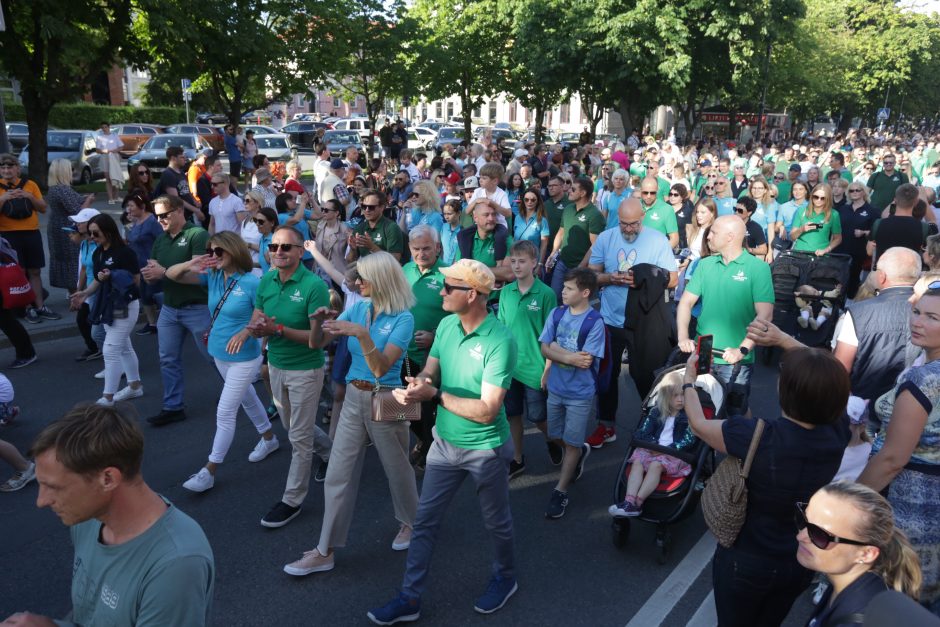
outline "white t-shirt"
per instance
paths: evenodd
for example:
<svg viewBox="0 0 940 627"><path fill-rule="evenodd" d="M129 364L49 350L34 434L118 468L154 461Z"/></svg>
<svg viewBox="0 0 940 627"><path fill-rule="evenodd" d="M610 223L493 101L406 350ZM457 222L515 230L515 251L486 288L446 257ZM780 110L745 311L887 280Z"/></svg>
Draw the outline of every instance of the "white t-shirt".
<svg viewBox="0 0 940 627"><path fill-rule="evenodd" d="M323 179L330 173L330 161L326 160L318 159L313 166L313 171L317 187L318 188Z"/></svg>
<svg viewBox="0 0 940 627"><path fill-rule="evenodd" d="M474 192L471 198L471 202L476 199L481 198L486 198L494 202L507 209L511 209L507 193L501 188L497 187L495 191L491 194L487 194L486 190L482 187L478 187ZM503 226L508 228L508 224L506 218L501 214L497 213L497 222Z"/></svg>
<svg viewBox="0 0 940 627"><path fill-rule="evenodd" d="M124 145L117 135L111 134L105 135L100 133L95 137L96 147L99 150L117 151Z"/></svg>
<svg viewBox="0 0 940 627"><path fill-rule="evenodd" d="M835 334L835 342L841 342L849 346L857 347L859 343L855 329L853 320L850 312L847 310L839 321ZM833 348L836 346L834 342Z"/></svg>
<svg viewBox="0 0 940 627"><path fill-rule="evenodd" d="M659 438L658 443L661 446L668 446L674 443L674 438L675 416L667 416L664 421L664 426Z"/></svg>
<svg viewBox="0 0 940 627"><path fill-rule="evenodd" d="M4 375L0 373L0 403L8 403L13 401L14 397L14 389L9 379Z"/></svg>
<svg viewBox="0 0 940 627"><path fill-rule="evenodd" d="M230 231L240 234L240 224L238 219L236 213L245 211L244 205L241 199L234 194L230 194L227 198L223 199L218 196L212 199L209 204L209 214L214 218L215 232Z"/></svg>

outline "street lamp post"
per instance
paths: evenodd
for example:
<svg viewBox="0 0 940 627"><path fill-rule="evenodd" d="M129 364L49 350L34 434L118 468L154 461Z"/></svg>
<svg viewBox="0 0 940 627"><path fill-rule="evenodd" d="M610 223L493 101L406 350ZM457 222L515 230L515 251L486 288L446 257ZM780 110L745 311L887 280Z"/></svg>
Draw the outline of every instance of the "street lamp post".
<svg viewBox="0 0 940 627"><path fill-rule="evenodd" d="M2 94L0 94L0 153L12 153L6 128L4 107ZM5 32L5 22L3 15L2 4L0 4L0 32Z"/></svg>

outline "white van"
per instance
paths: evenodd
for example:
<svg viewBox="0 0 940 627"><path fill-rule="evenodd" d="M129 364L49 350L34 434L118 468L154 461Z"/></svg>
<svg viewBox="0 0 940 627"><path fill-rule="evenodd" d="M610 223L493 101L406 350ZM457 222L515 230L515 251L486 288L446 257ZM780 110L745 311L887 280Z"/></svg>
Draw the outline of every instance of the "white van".
<svg viewBox="0 0 940 627"><path fill-rule="evenodd" d="M344 119L338 120L333 123L334 130L349 130L358 132L364 144L368 144L370 132L369 129L369 122L367 118L353 118L351 119Z"/></svg>

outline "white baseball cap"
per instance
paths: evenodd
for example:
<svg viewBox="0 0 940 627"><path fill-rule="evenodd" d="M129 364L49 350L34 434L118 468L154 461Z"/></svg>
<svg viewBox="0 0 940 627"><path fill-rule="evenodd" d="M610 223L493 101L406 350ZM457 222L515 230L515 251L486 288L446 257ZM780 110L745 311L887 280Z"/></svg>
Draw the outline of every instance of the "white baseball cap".
<svg viewBox="0 0 940 627"><path fill-rule="evenodd" d="M84 208L75 215L70 217L69 219L76 224L88 222L91 218L101 214L99 211L93 208Z"/></svg>

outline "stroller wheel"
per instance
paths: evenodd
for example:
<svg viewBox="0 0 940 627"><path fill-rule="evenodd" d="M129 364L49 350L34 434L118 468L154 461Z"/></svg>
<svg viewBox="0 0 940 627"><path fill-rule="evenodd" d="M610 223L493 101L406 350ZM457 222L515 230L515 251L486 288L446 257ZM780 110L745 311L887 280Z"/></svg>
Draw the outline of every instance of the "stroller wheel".
<svg viewBox="0 0 940 627"><path fill-rule="evenodd" d="M630 523L628 519L615 519L612 523L612 541L615 547L622 548L626 545L630 530Z"/></svg>

